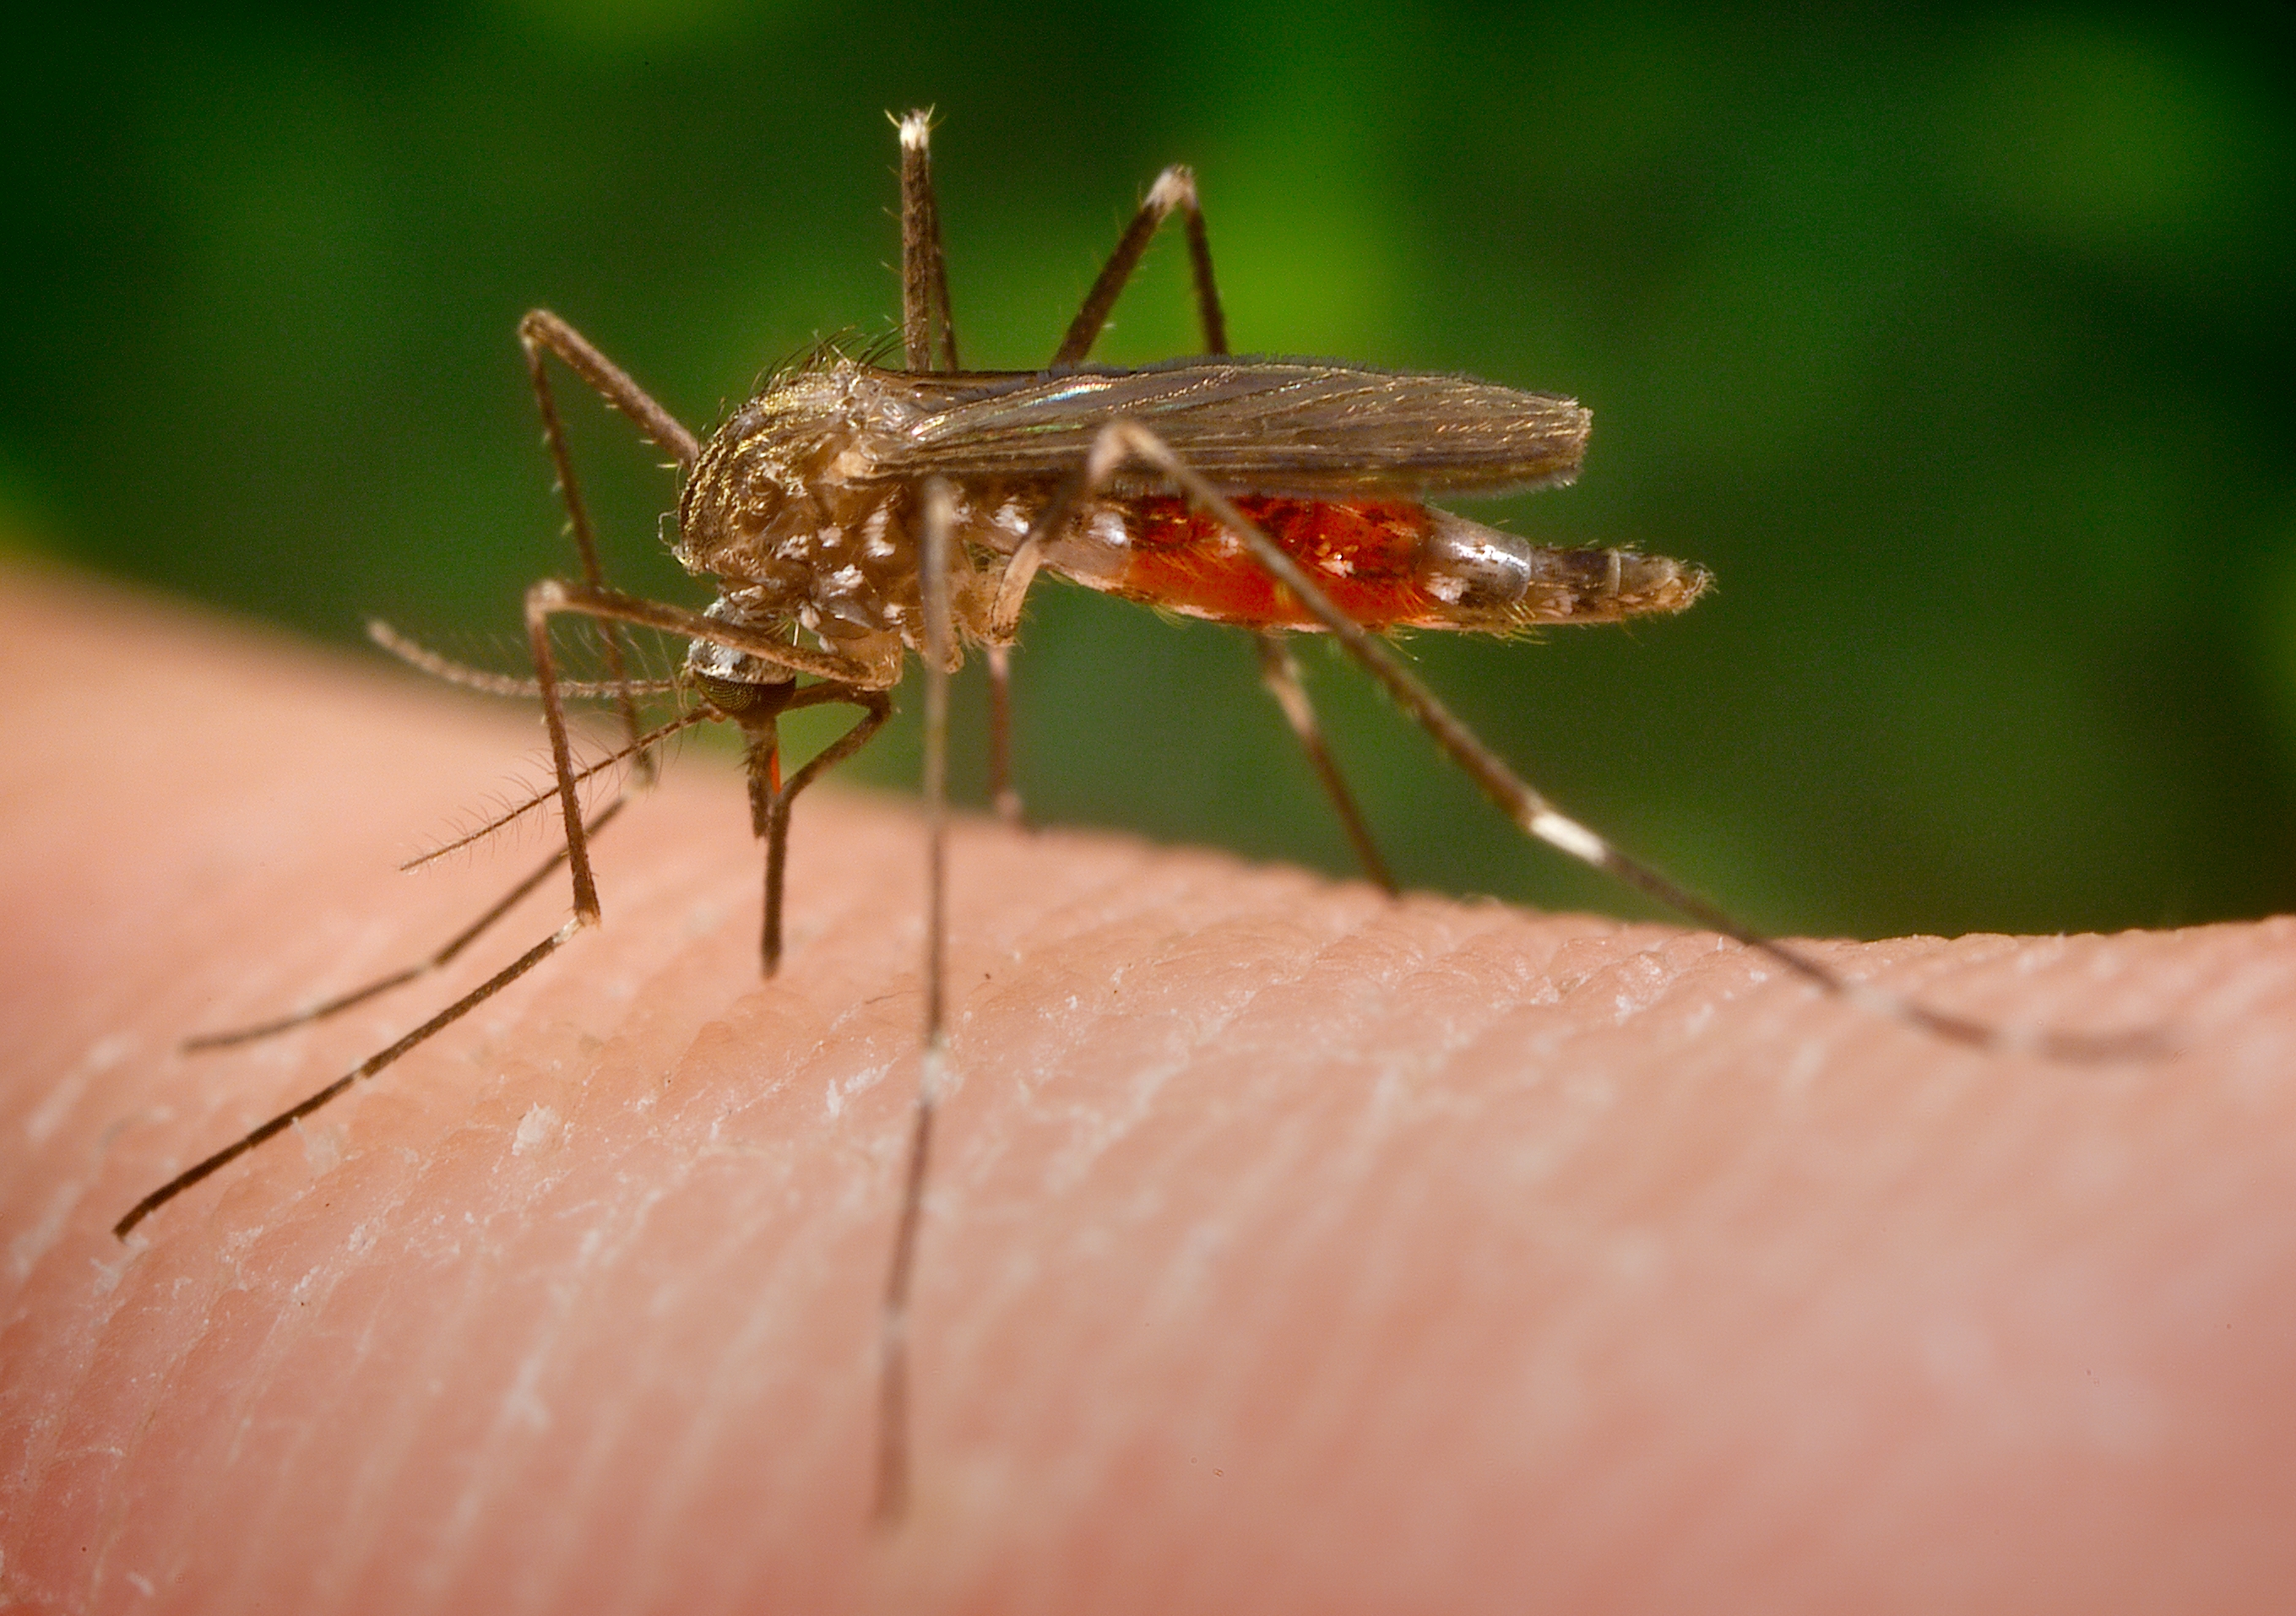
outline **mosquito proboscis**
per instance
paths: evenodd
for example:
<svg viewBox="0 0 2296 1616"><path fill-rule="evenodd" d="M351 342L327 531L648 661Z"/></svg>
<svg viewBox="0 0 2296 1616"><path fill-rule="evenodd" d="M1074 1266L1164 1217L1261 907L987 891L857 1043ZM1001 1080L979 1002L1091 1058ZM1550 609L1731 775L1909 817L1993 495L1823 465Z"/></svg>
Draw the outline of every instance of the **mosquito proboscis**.
<svg viewBox="0 0 2296 1616"><path fill-rule="evenodd" d="M775 374L705 438L689 431L570 325L545 309L527 315L519 333L581 567L580 579L537 582L526 597L532 681L470 671L381 629L384 647L439 677L541 701L549 737L557 800L564 843L497 904L424 961L291 1016L190 1043L213 1048L326 1017L447 964L563 864L574 899L566 923L409 1034L144 1197L115 1226L120 1238L181 1193L381 1070L519 979L602 917L588 844L623 806L619 793L586 817L581 786L618 759L650 779L654 749L672 733L708 721L731 722L742 737L753 831L766 847L760 956L768 976L778 965L791 808L798 796L882 729L909 658L922 665L929 867L921 1071L882 1310L876 1500L881 1521L900 1519L909 1489L907 1320L944 1069L947 679L969 649L984 652L990 674L992 793L1001 814L1018 818L1009 763L1009 660L1031 585L1041 573L1252 632L1263 674L1373 881L1395 887L1323 737L1287 637L1327 632L1524 832L1843 999L1933 1037L1988 1050L2089 1060L2146 1053L2152 1039L1994 1025L1843 976L1812 953L1759 934L1562 812L1473 735L1403 662L1383 636L1403 628L1497 632L1682 611L1710 581L1697 565L1621 550L1539 546L1423 503L1568 483L1580 467L1591 417L1575 400L1445 375L1231 355L1193 175L1177 166L1159 176L1044 371L974 372L961 368L930 162L930 115L901 117L902 369L825 346ZM551 357L577 373L676 463L676 556L718 591L704 611L639 598L608 586L549 379ZM1186 235L1204 355L1141 369L1092 367L1088 354L1152 236L1176 215ZM689 650L672 687L685 710L649 731L636 702L666 687L627 676L620 635L631 627L685 637ZM579 694L613 701L627 739L607 762L577 767L564 704ZM786 713L823 704L854 710L843 733L785 775L779 725ZM602 627L608 677L580 685L561 677L553 624L570 614Z"/></svg>

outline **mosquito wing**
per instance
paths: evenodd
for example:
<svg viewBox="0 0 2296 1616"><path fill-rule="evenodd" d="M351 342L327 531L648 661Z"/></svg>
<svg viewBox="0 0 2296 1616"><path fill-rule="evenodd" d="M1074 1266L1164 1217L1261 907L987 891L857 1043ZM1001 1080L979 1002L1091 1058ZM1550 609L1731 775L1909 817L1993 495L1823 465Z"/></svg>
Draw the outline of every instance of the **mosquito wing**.
<svg viewBox="0 0 2296 1616"><path fill-rule="evenodd" d="M1394 372L1327 363L1217 357L1133 370L1088 369L1054 373L935 377L911 395L926 411L911 418L877 458L880 474L905 478L936 473L955 479L1055 478L1079 465L1100 429L1121 416L1152 430L1193 468L1230 490L1319 497L1491 494L1567 482L1577 473L1590 426L1589 411L1568 398L1522 391L1451 375Z"/></svg>

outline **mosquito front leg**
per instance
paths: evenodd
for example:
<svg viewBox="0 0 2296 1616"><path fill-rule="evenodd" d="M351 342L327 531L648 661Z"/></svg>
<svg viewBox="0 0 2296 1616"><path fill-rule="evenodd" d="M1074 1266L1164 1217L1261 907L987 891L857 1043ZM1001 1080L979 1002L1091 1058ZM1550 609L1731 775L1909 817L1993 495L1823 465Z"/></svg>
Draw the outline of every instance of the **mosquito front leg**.
<svg viewBox="0 0 2296 1616"><path fill-rule="evenodd" d="M385 1069L535 968L579 931L586 923L578 914L538 944L422 1025L303 1101L266 1121L231 1144L181 1173L136 1203L114 1226L115 1237L124 1241L138 1224L164 1204ZM495 917L492 911L480 923L481 928Z"/></svg>
<svg viewBox="0 0 2296 1616"><path fill-rule="evenodd" d="M517 884L481 916L422 961L290 1015L250 1027L185 1038L180 1048L190 1053L234 1046L324 1020L446 966L545 879L569 855L562 847ZM637 737L635 742L584 767L577 775L578 784L644 755L672 735L721 715L706 709L683 715ZM466 686L537 698L540 682L509 679L439 660L441 666L424 669ZM546 799L533 799L400 866L415 869L494 834ZM585 839L594 837L627 801L619 795L586 825ZM609 695L617 686L562 685L562 693ZM400 641L389 648L400 654L422 649Z"/></svg>
<svg viewBox="0 0 2296 1616"><path fill-rule="evenodd" d="M645 436L674 458L682 472L690 471L700 453L699 440L623 371L560 316L548 309L536 308L523 316L519 328L520 340L537 370L542 349L555 355L603 398L608 404L633 422ZM543 394L546 429L562 454L563 435L544 378L537 386Z"/></svg>
<svg viewBox="0 0 2296 1616"><path fill-rule="evenodd" d="M539 885L568 857L563 847L554 853L468 926L421 961L308 1008L266 1022L220 1033L197 1035L185 1038L179 1046L187 1053L226 1048L258 1040L324 1020L445 967ZM585 824L586 838L594 838L621 810L627 800L618 796Z"/></svg>

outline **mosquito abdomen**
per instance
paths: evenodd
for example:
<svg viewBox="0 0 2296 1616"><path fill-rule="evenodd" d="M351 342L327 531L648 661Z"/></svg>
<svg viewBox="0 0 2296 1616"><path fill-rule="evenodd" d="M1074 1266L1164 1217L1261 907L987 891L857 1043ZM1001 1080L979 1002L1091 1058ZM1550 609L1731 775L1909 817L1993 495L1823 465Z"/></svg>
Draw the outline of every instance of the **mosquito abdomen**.
<svg viewBox="0 0 2296 1616"><path fill-rule="evenodd" d="M1506 631L1546 623L1604 621L1685 608L1711 580L1700 567L1628 551L1545 546L1412 500L1327 501L1259 496L1239 497L1235 505L1301 565L1344 613L1366 628ZM1316 620L1214 519L1176 497L1150 496L1101 504L1084 512L1047 553L1047 564L1076 582L1189 616L1253 628L1316 628Z"/></svg>

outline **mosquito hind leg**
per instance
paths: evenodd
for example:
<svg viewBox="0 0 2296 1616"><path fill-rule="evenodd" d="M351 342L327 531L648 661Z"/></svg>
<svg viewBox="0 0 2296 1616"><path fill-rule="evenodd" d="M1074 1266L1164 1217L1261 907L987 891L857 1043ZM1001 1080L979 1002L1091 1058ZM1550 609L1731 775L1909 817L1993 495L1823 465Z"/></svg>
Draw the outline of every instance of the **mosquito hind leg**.
<svg viewBox="0 0 2296 1616"><path fill-rule="evenodd" d="M1172 480L1190 500L1218 520L1382 687L1437 744L1526 834L1638 891L1693 923L1730 938L1835 997L1941 1039L1997 1053L2030 1054L2069 1062L2152 1058L2165 1046L2157 1032L2089 1033L1992 1023L1943 1011L1878 986L1848 978L1810 952L1762 934L1571 817L1518 775L1413 674L1383 642L1339 609L1297 562L1153 433L1134 422L1119 420L1105 427L1096 440L1079 482L1086 490L1098 488L1127 467L1145 467Z"/></svg>
<svg viewBox="0 0 2296 1616"><path fill-rule="evenodd" d="M1183 216L1189 246L1193 289L1206 354L1225 356L1230 349L1195 179L1191 169L1176 164L1160 174L1093 286L1053 362L1053 369L1083 363L1156 231L1177 211ZM1293 658L1279 636L1262 632L1257 638L1262 679L1308 756L1367 878L1391 894L1397 887L1324 739ZM992 701L1004 695L992 661Z"/></svg>
<svg viewBox="0 0 2296 1616"><path fill-rule="evenodd" d="M1094 284L1050 365L1054 370L1079 364L1088 356L1114 305L1160 226L1177 210L1184 215L1191 257L1193 290L1206 353L1227 352L1225 324L1193 171L1177 164L1160 173ZM1014 783L1012 766L1010 644L991 643L987 654L991 730L989 795L999 817L1017 828L1024 823L1024 806ZM923 163L923 114L914 114L903 123L905 266L910 237L910 130L916 126L918 161ZM1000 595L999 618L1016 627L1020 599L1035 570L1037 546L1017 568L1008 568L1007 577L1014 582L1008 602ZM922 183L935 264L939 263L938 218L931 211L929 171ZM916 341L911 339L909 368L920 368ZM949 338L948 368L955 369L954 337ZM939 292L946 321L946 283ZM905 305L910 278L905 275Z"/></svg>
<svg viewBox="0 0 2296 1616"><path fill-rule="evenodd" d="M1114 306L1158 229L1176 210L1184 214L1191 257L1193 291L1206 354L1228 352L1225 322L1193 170L1176 164L1160 173L1096 279L1048 367L1055 370L1080 364L1087 357ZM998 817L1017 827L1024 823L1024 806L1013 781L1012 764L1010 649L1027 591L1041 563L1042 552L1079 502L1073 479L1055 497L1004 565L995 605L987 658L991 724L990 794ZM904 123L906 219L906 198L908 123ZM1360 831L1360 820L1349 820L1351 839Z"/></svg>

